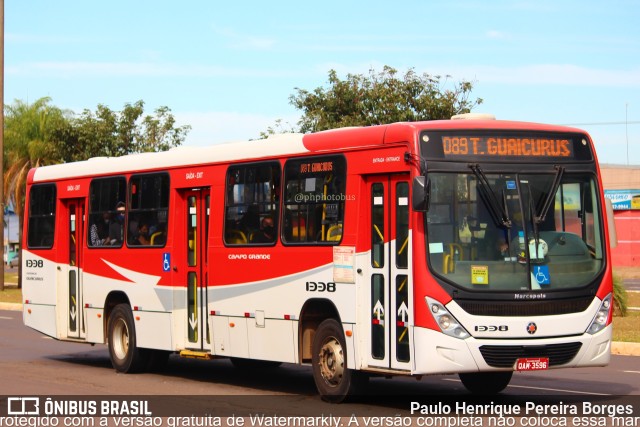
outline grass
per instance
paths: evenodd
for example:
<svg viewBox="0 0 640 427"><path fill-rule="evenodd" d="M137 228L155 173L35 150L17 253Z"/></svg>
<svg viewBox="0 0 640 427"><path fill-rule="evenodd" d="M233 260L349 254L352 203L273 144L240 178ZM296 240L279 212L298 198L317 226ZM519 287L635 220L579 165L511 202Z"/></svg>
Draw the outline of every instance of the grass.
<svg viewBox="0 0 640 427"><path fill-rule="evenodd" d="M4 283L7 284L12 284L16 285L18 281L18 276L17 272L9 272L5 271L4 274Z"/></svg>
<svg viewBox="0 0 640 427"><path fill-rule="evenodd" d="M623 317L619 316L614 316L613 321L613 341L632 342L640 342L640 311L634 310L627 310L627 315ZM640 293L636 292L627 293L627 307L640 307Z"/></svg>
<svg viewBox="0 0 640 427"><path fill-rule="evenodd" d="M628 306L631 307L640 307L640 292L634 292L632 293L627 293L627 298Z"/></svg>
<svg viewBox="0 0 640 427"><path fill-rule="evenodd" d="M22 303L22 296L21 289L17 289L16 287L9 287L5 286L4 290L0 292L0 302L15 303Z"/></svg>
<svg viewBox="0 0 640 427"><path fill-rule="evenodd" d="M4 290L0 292L0 302L15 303L22 303L22 297L21 290L17 288L18 278L17 272L10 272L4 271L4 284L5 282Z"/></svg>
<svg viewBox="0 0 640 427"><path fill-rule="evenodd" d="M640 311L629 311L626 317L615 316L613 320L613 341L632 342L640 342Z"/></svg>

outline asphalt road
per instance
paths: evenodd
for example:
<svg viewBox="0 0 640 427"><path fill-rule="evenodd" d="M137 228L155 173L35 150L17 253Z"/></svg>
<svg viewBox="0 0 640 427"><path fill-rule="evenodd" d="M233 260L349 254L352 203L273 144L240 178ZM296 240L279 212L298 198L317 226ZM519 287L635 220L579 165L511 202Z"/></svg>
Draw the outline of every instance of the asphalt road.
<svg viewBox="0 0 640 427"><path fill-rule="evenodd" d="M110 364L107 347L55 341L23 326L20 311L0 311L0 395L126 395L131 396L154 395L190 396L189 401L193 402L193 396L204 396L208 399L223 399L227 411L266 406L281 412L289 411L306 413L310 411L327 410L336 406L319 401L309 367L286 365L269 371L255 372L238 370L227 360L199 361L172 356L165 371L160 374L127 375L116 373ZM640 358L631 356L613 356L609 367L542 371L515 374L510 385L500 396L492 397L492 400L512 402L533 396L555 399L567 399L576 395L592 399L611 399L615 396L640 395ZM374 378L370 380L366 395L358 397L356 402L338 406L344 411L356 411L360 414L389 412L394 413L408 409L407 396L415 400L432 396L460 398L468 395L456 376L429 376L419 380L404 378Z"/></svg>

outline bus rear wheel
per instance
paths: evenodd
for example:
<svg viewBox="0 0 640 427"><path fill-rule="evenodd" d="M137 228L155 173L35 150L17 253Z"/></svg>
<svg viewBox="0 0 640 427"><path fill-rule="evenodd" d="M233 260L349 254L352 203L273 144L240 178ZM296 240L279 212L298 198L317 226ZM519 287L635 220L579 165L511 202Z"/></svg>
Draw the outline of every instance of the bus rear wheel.
<svg viewBox="0 0 640 427"><path fill-rule="evenodd" d="M512 377L513 373L512 371L501 371L497 372L459 373L460 380L467 390L474 394L481 395L491 395L496 394L504 390L508 385Z"/></svg>
<svg viewBox="0 0 640 427"><path fill-rule="evenodd" d="M347 397L356 393L368 378L361 373L347 368L346 347L342 326L335 319L327 319L320 324L314 336L312 347L312 360L314 381L323 400L334 403L342 402Z"/></svg>
<svg viewBox="0 0 640 427"><path fill-rule="evenodd" d="M108 321L108 338L110 358L112 365L118 372L129 373L133 373L143 371L148 361L146 350L137 347L136 339L135 326L132 312L128 304L119 304L112 311Z"/></svg>

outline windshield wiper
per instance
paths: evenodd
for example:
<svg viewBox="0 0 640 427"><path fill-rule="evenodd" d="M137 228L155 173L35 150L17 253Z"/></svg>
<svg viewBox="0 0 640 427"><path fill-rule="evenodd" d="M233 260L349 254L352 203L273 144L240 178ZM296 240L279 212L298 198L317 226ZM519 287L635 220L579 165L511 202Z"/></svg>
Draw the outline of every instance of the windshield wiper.
<svg viewBox="0 0 640 427"><path fill-rule="evenodd" d="M532 222L533 233L535 241L535 246L537 249L539 242L539 225L544 219L540 220L537 214L536 210L532 191L530 186L527 186L528 193L529 197L529 211L531 216Z"/></svg>
<svg viewBox="0 0 640 427"><path fill-rule="evenodd" d="M491 188L491 186L482 170L478 164L470 164L469 167L476 177L479 184L478 187L496 224L500 225L505 228L511 228L512 223L505 209L506 204L502 205L499 202L495 194Z"/></svg>
<svg viewBox="0 0 640 427"><path fill-rule="evenodd" d="M536 225L541 223L545 221L548 212L553 202L554 202L556 193L561 182L563 174L564 174L565 168L557 165L555 167L557 171L554 180L541 208L540 211L535 214L533 219Z"/></svg>

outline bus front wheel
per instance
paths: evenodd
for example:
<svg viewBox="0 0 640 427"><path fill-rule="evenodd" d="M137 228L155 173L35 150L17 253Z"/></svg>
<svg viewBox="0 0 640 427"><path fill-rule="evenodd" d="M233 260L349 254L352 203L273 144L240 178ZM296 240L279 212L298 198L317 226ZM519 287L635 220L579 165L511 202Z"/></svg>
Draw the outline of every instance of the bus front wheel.
<svg viewBox="0 0 640 427"><path fill-rule="evenodd" d="M110 358L113 366L118 372L129 373L133 373L142 371L146 365L147 361L145 350L137 347L134 320L130 307L126 304L119 304L112 311L108 321L108 338Z"/></svg>
<svg viewBox="0 0 640 427"><path fill-rule="evenodd" d="M499 393L507 387L512 377L513 373L512 371L500 371L498 372L459 373L459 377L462 383L467 390L474 394L483 395L490 395Z"/></svg>
<svg viewBox="0 0 640 427"><path fill-rule="evenodd" d="M312 347L312 359L314 380L319 393L325 401L336 403L342 402L347 396L355 394L367 378L362 373L347 368L346 347L342 326L335 319L327 319L320 324L314 336Z"/></svg>

